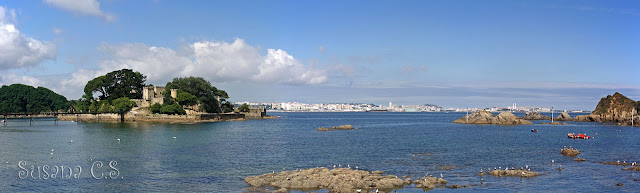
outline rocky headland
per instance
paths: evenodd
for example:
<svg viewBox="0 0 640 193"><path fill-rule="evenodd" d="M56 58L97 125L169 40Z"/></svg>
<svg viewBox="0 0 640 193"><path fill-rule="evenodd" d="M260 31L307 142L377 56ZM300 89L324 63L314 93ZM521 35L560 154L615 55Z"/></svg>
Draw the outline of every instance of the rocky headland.
<svg viewBox="0 0 640 193"><path fill-rule="evenodd" d="M513 114L509 112L503 112L495 116L491 112L485 111L478 111L473 113L456 120L452 123L475 124L486 124L509 125L524 125L533 124L532 122L518 117Z"/></svg>
<svg viewBox="0 0 640 193"><path fill-rule="evenodd" d="M640 116L637 115L640 108L640 101L634 101L617 92L613 95L609 95L601 99L596 108L590 115L583 115L577 116L571 120L575 121L588 122L598 122L615 123L619 125L631 125L631 119L633 113L634 117L634 127L640 125L635 123L640 122Z"/></svg>

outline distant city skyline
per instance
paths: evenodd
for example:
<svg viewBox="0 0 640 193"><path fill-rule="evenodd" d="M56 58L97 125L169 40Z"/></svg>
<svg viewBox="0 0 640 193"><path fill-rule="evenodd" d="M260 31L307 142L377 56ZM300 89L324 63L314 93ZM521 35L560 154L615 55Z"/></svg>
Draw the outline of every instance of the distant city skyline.
<svg viewBox="0 0 640 193"><path fill-rule="evenodd" d="M531 106L593 110L601 98L619 92L634 100L640 100L640 54L640 33L638 1L407 1L162 1L43 0L39 1L6 1L0 4L0 85L17 83L46 87L71 99L80 99L87 81L111 71L129 68L147 75L147 84L162 85L176 77L201 76L229 94L231 101L295 101L307 103L362 103L385 104L392 100L394 104L433 104L455 108L506 106L515 103Z"/></svg>

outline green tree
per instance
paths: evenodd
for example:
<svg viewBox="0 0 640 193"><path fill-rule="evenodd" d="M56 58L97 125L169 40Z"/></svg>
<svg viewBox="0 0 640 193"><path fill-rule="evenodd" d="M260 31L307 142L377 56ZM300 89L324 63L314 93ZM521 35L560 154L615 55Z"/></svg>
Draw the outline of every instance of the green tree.
<svg viewBox="0 0 640 193"><path fill-rule="evenodd" d="M191 94L195 96L200 104L200 110L203 111L213 113L218 113L222 111L219 104L224 102L228 97L227 93L223 90L219 90L215 87L211 85L211 83L200 77L186 77L184 78L174 78L173 81L167 83L166 88L167 90L172 89L178 89ZM220 99L220 101L217 100Z"/></svg>
<svg viewBox="0 0 640 193"><path fill-rule="evenodd" d="M144 86L147 77L143 75L130 69L123 69L107 73L106 75L97 77L87 83L84 89L85 93L93 97L93 93L98 92L102 95L98 96L100 100L107 100L111 101L120 98L124 97L131 98L142 98L142 90Z"/></svg>
<svg viewBox="0 0 640 193"><path fill-rule="evenodd" d="M222 110L224 113L233 112L234 109L233 104L229 103L231 102L226 101L224 102L223 102L221 106L222 106Z"/></svg>
<svg viewBox="0 0 640 193"><path fill-rule="evenodd" d="M149 108L152 113L161 113L162 105L158 103L154 103L156 104L151 105Z"/></svg>
<svg viewBox="0 0 640 193"><path fill-rule="evenodd" d="M238 106L238 111L243 112L249 112L249 105L245 103L243 104L239 107Z"/></svg>
<svg viewBox="0 0 640 193"><path fill-rule="evenodd" d="M183 92L178 91L178 94L174 101L178 102L181 105L194 105L198 103L198 101L197 97L189 93L182 91Z"/></svg>
<svg viewBox="0 0 640 193"><path fill-rule="evenodd" d="M186 114L186 112L179 104L175 103L174 104L168 105L164 105L162 106L161 111L163 114L178 114L182 115Z"/></svg>
<svg viewBox="0 0 640 193"><path fill-rule="evenodd" d="M135 102L125 97L121 97L123 98L120 98L113 100L112 104L114 107L114 112L120 112L124 113L130 110L135 106Z"/></svg>
<svg viewBox="0 0 640 193"><path fill-rule="evenodd" d="M20 84L13 84L9 86L5 85L0 88L0 112L7 113L13 113L52 112L62 110L66 110L69 108L69 104L66 98L44 87L39 87L35 88L31 86Z"/></svg>
<svg viewBox="0 0 640 193"><path fill-rule="evenodd" d="M100 107L98 111L100 113L110 113L114 112L112 107L109 103L108 101L100 101L99 105Z"/></svg>

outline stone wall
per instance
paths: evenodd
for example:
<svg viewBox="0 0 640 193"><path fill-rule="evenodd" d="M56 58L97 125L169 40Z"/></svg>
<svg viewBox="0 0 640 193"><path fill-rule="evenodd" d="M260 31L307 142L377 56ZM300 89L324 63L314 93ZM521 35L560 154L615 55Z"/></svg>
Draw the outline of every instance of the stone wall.
<svg viewBox="0 0 640 193"><path fill-rule="evenodd" d="M154 122L177 123L194 123L205 122L228 121L242 121L246 120L244 114L236 114L232 113L228 114L220 114L214 113L190 115L177 115L155 114L136 114L130 112L124 115L125 122ZM62 114L58 115L57 119L63 121L70 121L93 122L120 122L120 115L115 113L104 113L102 114Z"/></svg>

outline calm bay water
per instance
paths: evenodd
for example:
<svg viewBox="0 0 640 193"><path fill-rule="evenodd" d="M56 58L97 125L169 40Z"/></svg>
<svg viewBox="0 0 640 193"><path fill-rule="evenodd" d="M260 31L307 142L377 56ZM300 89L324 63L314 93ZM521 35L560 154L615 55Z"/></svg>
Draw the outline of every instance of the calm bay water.
<svg viewBox="0 0 640 193"><path fill-rule="evenodd" d="M638 192L640 188L640 172L624 171L621 166L603 165L599 161L640 161L640 129L595 123L571 123L567 125L544 125L540 124L517 126L475 125L454 124L450 122L466 114L462 113L268 113L281 118L273 120L250 120L242 122L225 122L185 125L146 123L96 123L54 122L50 120L37 120L33 126L26 120L11 120L7 126L0 127L0 192L36 191L41 192L59 191L110 192L152 191L165 192L185 191L208 192L246 192L247 184L242 180L246 176L299 168L330 167L335 164L357 166L364 170L380 170L392 175L418 177L428 172L436 176L442 173L450 184L472 185L471 187L458 189L434 189L429 192L455 191L460 192L609 192ZM496 167L524 167L526 164L542 175L533 178L477 176L478 170ZM81 166L78 178L60 178L38 179L37 166ZM559 153L564 145L578 148L587 162L575 162ZM360 130L324 132L315 131L320 126L330 127L349 123ZM565 137L568 132L583 133L596 137L590 140L576 140ZM32 176L20 176L21 169L17 164L25 160L24 168L31 172L31 166L37 169ZM422 189L407 187L397 192L423 192ZM438 168L453 165L458 166L450 171ZM116 161L115 170L108 167L109 161ZM104 162L103 167L95 167L98 161ZM537 134L529 131L534 128L538 129ZM563 170L555 170L561 163ZM94 176L90 173L93 164Z"/></svg>

